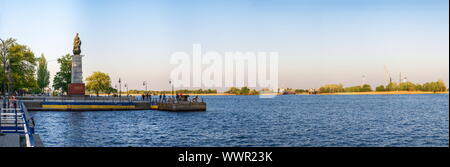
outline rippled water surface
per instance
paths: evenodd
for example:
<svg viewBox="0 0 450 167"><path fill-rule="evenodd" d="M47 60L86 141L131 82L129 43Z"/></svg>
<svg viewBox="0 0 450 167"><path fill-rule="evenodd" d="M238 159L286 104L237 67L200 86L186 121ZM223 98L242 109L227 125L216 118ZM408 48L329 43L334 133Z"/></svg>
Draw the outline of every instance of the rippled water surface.
<svg viewBox="0 0 450 167"><path fill-rule="evenodd" d="M256 96L208 96L204 97L209 109L205 112L188 112L184 113L157 111L118 111L74 112L31 112L37 124L36 133L40 134L45 146L449 146L449 99L448 94L434 95L296 95L280 96L270 99L261 99Z"/></svg>

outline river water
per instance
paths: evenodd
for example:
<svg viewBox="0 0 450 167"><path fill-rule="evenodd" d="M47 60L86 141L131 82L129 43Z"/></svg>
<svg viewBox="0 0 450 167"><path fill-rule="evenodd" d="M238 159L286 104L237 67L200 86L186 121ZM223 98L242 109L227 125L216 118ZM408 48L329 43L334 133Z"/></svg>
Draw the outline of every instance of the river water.
<svg viewBox="0 0 450 167"><path fill-rule="evenodd" d="M141 146L442 146L449 147L449 94L433 94L431 95L288 95L267 99L259 98L259 96L204 96L208 106L207 112L171 112L147 110L133 111L96 111L74 112L37 111L31 113L36 123L36 132L40 135L46 147L74 146L106 146L110 147Z"/></svg>

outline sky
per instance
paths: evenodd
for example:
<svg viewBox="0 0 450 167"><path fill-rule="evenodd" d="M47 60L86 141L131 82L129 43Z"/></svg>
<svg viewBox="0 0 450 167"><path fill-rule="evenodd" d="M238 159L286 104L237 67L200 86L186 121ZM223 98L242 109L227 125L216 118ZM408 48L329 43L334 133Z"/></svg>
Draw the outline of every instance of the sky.
<svg viewBox="0 0 450 167"><path fill-rule="evenodd" d="M235 51L279 52L279 86L294 88L317 88L325 84L340 83L347 87L361 84L362 75L366 76L366 82L374 87L385 83L385 66L394 80L398 80L399 72L415 84L443 79L448 87L449 78L449 0L276 0L229 0L225 1L209 0L155 0L151 1L133 0L0 0L0 38L5 39L11 37L17 39L19 43L29 46L36 55L44 54L49 62L48 67L52 76L60 69L55 59L71 52L74 34L78 32L82 41L83 67L83 76L86 77L96 71L107 72L115 85L119 77L128 84L130 89L143 89L142 82L147 81L151 90L170 90L168 82L171 70L177 66L169 63L171 54L178 51L192 53L192 45L197 43L202 45L203 50L220 52Z"/></svg>

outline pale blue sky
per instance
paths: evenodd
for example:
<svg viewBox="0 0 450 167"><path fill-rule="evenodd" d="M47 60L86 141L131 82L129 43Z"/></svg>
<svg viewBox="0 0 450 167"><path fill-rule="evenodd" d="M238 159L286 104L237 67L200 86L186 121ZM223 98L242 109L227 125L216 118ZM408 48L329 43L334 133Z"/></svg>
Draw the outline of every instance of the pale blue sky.
<svg viewBox="0 0 450 167"><path fill-rule="evenodd" d="M95 71L109 72L114 82L120 77L129 84L130 88L142 89L142 80L149 80L151 89L169 89L168 82L170 71L174 66L169 64L170 55L176 51L191 52L193 43L201 43L205 51L276 51L280 53L280 87L309 88L331 83L343 83L346 87L360 84L362 74L367 76L367 82L374 86L385 83L384 73L384 64L388 67L394 80L398 80L399 71L405 74L409 81L420 83L442 79L448 84L449 72L449 0L300 0L296 1L282 0L234 0L222 1L200 0L192 1L180 0L176 1L104 0L0 0L0 38L12 37L29 46L37 55L44 53L47 57L52 76L59 70L55 59L71 51L73 37L76 32L80 33L84 58L84 77Z"/></svg>

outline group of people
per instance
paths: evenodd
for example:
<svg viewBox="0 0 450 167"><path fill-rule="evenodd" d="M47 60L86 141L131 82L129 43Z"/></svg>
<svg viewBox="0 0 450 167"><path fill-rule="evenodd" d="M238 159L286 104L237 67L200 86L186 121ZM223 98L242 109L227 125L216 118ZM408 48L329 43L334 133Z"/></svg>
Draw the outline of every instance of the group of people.
<svg viewBox="0 0 450 167"><path fill-rule="evenodd" d="M162 102L177 102L184 101L195 102L199 102L199 98L198 96L192 97L194 98L189 99L189 95L184 95L181 93L176 93L176 94L175 98L169 96L168 98L166 95L167 94L161 94L160 93L159 98L152 99L152 95L148 93L146 94L142 94L141 96L141 100L145 101Z"/></svg>
<svg viewBox="0 0 450 167"><path fill-rule="evenodd" d="M142 94L141 97L142 95L142 100L145 100L143 101L147 100L151 100L151 94L147 93L148 94Z"/></svg>
<svg viewBox="0 0 450 167"><path fill-rule="evenodd" d="M8 108L16 108L18 107L17 102L16 96L14 95L7 97L8 101L7 102L5 98L5 100L1 100L0 98L0 101L1 107Z"/></svg>

